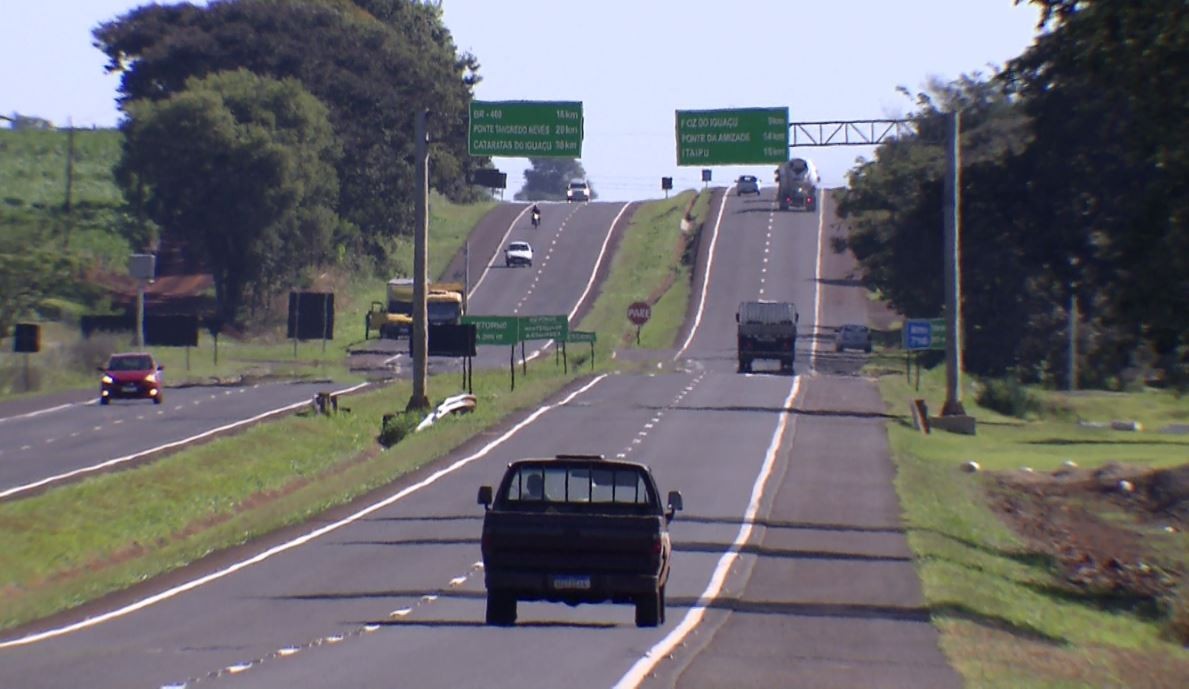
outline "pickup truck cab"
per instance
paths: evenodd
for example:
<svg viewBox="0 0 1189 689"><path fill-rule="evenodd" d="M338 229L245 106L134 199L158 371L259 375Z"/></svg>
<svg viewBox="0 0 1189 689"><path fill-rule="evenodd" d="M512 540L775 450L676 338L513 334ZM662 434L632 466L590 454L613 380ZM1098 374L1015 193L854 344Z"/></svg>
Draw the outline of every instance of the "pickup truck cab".
<svg viewBox="0 0 1189 689"><path fill-rule="evenodd" d="M555 458L518 460L509 464L497 488L481 486L477 501L486 508L481 541L487 593L486 624L510 627L516 622L518 601L547 601L571 604L612 602L634 604L636 626L655 627L665 620L665 590L670 568L671 549L668 524L683 506L680 492L670 491L664 504L649 467L638 463L605 459L600 455L559 455Z"/></svg>

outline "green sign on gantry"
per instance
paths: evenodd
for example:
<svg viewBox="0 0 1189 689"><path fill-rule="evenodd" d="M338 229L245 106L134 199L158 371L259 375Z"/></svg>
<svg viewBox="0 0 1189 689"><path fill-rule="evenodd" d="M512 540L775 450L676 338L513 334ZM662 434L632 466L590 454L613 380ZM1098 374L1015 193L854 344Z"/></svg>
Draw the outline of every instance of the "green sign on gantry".
<svg viewBox="0 0 1189 689"><path fill-rule="evenodd" d="M759 108L676 111L677 165L682 166L698 166L766 163L781 164L789 159L789 119L787 107Z"/></svg>
<svg viewBox="0 0 1189 689"><path fill-rule="evenodd" d="M473 156L580 158L583 136L583 111L581 102L559 101L471 101L468 136L468 153Z"/></svg>

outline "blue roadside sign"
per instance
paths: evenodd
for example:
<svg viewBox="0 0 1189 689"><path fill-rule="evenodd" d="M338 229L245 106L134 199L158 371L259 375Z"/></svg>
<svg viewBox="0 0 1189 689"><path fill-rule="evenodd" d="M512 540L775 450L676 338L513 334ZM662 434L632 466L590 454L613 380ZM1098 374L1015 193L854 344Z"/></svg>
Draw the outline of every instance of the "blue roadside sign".
<svg viewBox="0 0 1189 689"><path fill-rule="evenodd" d="M905 321L903 330L904 346L906 350L912 351L927 350L931 348L932 332L932 322L928 319L910 319Z"/></svg>

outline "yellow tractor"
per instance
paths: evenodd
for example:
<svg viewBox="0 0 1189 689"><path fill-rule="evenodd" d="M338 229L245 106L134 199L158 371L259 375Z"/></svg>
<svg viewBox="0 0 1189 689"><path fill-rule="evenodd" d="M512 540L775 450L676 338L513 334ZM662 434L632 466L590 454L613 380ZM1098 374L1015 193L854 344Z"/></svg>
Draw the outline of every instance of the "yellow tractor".
<svg viewBox="0 0 1189 689"><path fill-rule="evenodd" d="M374 329L382 339L393 339L410 336L412 331L413 280L409 278L394 278L388 282L387 293L388 300L387 309L381 302L373 301L365 319L365 340ZM427 304L428 320L431 325L460 323L463 312L463 284L455 282L427 284Z"/></svg>

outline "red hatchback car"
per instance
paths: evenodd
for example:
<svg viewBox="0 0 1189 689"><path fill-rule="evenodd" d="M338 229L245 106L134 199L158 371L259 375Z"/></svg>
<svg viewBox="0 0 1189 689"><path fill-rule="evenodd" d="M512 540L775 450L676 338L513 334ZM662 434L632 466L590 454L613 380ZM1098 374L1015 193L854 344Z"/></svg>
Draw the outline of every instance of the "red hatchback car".
<svg viewBox="0 0 1189 689"><path fill-rule="evenodd" d="M114 398L150 399L156 404L162 403L162 372L164 368L157 363L150 353L120 353L111 355L106 366L99 368L104 374L101 380L100 404L106 405Z"/></svg>

